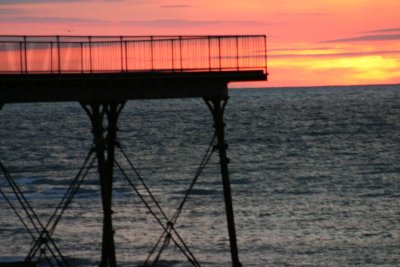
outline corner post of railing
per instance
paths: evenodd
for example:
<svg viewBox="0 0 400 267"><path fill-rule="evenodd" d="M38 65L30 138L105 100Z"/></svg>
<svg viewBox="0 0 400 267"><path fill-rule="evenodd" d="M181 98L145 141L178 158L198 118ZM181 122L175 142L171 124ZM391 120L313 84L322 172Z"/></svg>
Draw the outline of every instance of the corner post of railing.
<svg viewBox="0 0 400 267"><path fill-rule="evenodd" d="M240 68L239 67L239 38L236 34L235 40L236 38L236 68L238 72Z"/></svg>
<svg viewBox="0 0 400 267"><path fill-rule="evenodd" d="M125 71L124 70L123 58L124 60L123 51L123 36L120 36L120 48L121 60L120 64L121 62L121 72Z"/></svg>
<svg viewBox="0 0 400 267"><path fill-rule="evenodd" d="M56 36L57 46L57 54L58 70L59 75L61 72L61 56L60 41L60 36Z"/></svg>
<svg viewBox="0 0 400 267"><path fill-rule="evenodd" d="M209 64L208 62L209 66L209 71L213 70L212 69L211 62L211 36L207 36L208 42L208 58Z"/></svg>
<svg viewBox="0 0 400 267"><path fill-rule="evenodd" d="M183 70L183 65L182 50L182 36L179 36L179 42L180 58L180 69L182 73Z"/></svg>
<svg viewBox="0 0 400 267"><path fill-rule="evenodd" d="M151 52L150 50L151 54L151 71L154 71L154 62L153 47L153 43L154 37L152 36L150 36L150 48Z"/></svg>
<svg viewBox="0 0 400 267"><path fill-rule="evenodd" d="M218 36L218 52L219 50L218 54L220 55L218 55L219 61L219 71L222 71L221 55L221 36Z"/></svg>
<svg viewBox="0 0 400 267"><path fill-rule="evenodd" d="M90 36L88 36L89 44L89 63L90 73L93 73L92 56L92 37Z"/></svg>
<svg viewBox="0 0 400 267"><path fill-rule="evenodd" d="M24 58L25 70L25 74L29 73L28 72L27 56L27 37L25 36L23 36L24 44Z"/></svg>
<svg viewBox="0 0 400 267"><path fill-rule="evenodd" d="M268 74L267 71L268 71L267 56L267 37L266 35L262 36L264 37L264 49L265 47L264 51L265 69L265 73Z"/></svg>

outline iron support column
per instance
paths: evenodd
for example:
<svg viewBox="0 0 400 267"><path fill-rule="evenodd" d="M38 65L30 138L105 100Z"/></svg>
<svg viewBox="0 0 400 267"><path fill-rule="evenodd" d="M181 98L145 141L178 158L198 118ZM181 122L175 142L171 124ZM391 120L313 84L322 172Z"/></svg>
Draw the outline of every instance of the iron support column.
<svg viewBox="0 0 400 267"><path fill-rule="evenodd" d="M217 136L217 148L219 152L220 166L224 195L225 206L226 212L231 254L233 267L241 267L242 265L239 260L235 226L230 183L228 167L229 160L226 154L227 144L225 143L224 130L225 125L223 119L223 115L225 107L227 103L227 97L222 99L218 98L210 99L205 99L205 100L213 115L215 132Z"/></svg>
<svg viewBox="0 0 400 267"><path fill-rule="evenodd" d="M88 114L93 126L93 135L98 164L98 171L99 175L102 201L103 211L103 225L102 248L102 254L100 267L117 267L116 262L114 238L114 232L112 224L112 192L113 180L114 154L116 142L118 118L124 103L114 102L116 103L81 103L82 106ZM103 128L103 121L107 121L107 127Z"/></svg>

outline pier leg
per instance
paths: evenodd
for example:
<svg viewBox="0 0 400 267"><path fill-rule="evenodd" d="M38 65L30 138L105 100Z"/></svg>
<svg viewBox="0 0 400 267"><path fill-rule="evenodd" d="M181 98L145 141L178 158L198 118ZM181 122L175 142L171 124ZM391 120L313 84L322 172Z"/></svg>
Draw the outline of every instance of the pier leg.
<svg viewBox="0 0 400 267"><path fill-rule="evenodd" d="M216 98L214 99L205 99L206 103L210 109L212 113L214 121L214 126L217 137L217 147L219 152L220 166L224 195L225 205L227 220L228 230L230 242L230 248L232 260L232 267L241 267L242 265L239 260L235 228L233 207L232 203L231 190L228 167L229 160L226 155L227 146L225 142L224 131L225 123L224 125L223 116L224 110L227 103L227 98L223 99Z"/></svg>
<svg viewBox="0 0 400 267"><path fill-rule="evenodd" d="M112 194L113 178L114 158L117 130L117 124L119 115L124 103L80 103L89 116L92 123L94 140L98 164L98 170L100 181L101 192L103 211L103 225L102 248L102 254L100 267L117 267L116 262L114 238L114 232L112 224ZM107 127L103 128L103 121L107 121Z"/></svg>

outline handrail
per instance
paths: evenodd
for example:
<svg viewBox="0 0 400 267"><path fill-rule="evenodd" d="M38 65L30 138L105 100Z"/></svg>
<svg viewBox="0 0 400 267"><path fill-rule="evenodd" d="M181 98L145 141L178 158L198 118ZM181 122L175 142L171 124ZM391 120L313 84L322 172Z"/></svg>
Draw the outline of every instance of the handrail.
<svg viewBox="0 0 400 267"><path fill-rule="evenodd" d="M218 35L196 36L34 36L0 35L0 74L79 73L132 72L157 72L230 71L261 70L267 73L267 41L265 35Z"/></svg>

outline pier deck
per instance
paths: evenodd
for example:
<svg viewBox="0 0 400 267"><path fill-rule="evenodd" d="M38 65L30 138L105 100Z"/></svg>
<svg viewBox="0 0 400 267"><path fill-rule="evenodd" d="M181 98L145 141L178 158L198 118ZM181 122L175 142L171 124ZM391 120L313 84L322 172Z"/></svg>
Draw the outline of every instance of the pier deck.
<svg viewBox="0 0 400 267"><path fill-rule="evenodd" d="M170 73L166 72L120 73L72 74L14 74L0 75L0 103L39 102L82 101L87 101L120 100L170 98L207 97L227 97L227 86L228 82L243 81L265 80L265 74L261 71L226 71L222 72L190 72Z"/></svg>
<svg viewBox="0 0 400 267"><path fill-rule="evenodd" d="M227 95L227 84L231 82L267 80L266 51L266 37L262 35L245 35L242 36L86 36L0 36L0 103L52 101L76 101L110 99L180 98L191 97L222 97Z"/></svg>

